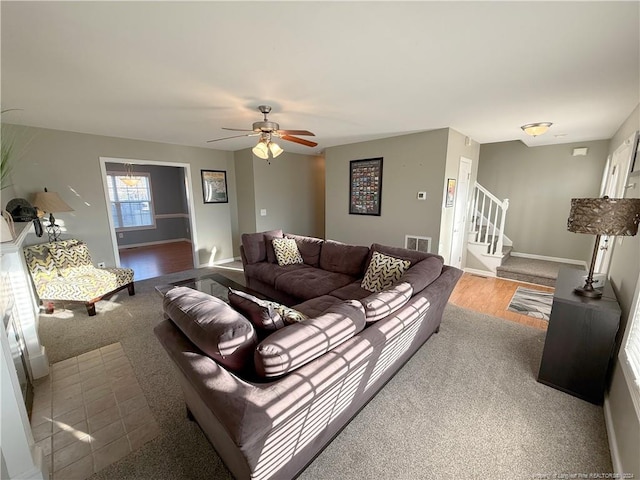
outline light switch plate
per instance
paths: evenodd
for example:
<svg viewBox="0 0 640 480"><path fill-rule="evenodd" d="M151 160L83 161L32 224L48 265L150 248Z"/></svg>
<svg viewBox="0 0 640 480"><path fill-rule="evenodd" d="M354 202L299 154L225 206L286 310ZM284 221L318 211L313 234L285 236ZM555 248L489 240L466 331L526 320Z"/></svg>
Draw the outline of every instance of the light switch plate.
<svg viewBox="0 0 640 480"><path fill-rule="evenodd" d="M260 215L263 216L267 216L267 210L265 209L261 209L260 211Z"/></svg>

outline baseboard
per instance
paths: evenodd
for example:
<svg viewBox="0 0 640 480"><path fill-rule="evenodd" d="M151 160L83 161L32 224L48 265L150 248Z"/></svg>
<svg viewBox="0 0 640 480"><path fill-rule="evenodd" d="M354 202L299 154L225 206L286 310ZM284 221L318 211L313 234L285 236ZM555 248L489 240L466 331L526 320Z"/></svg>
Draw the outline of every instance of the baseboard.
<svg viewBox="0 0 640 480"><path fill-rule="evenodd" d="M497 276L494 272L477 269L465 267L463 270L464 272L476 275L487 277L495 278Z"/></svg>
<svg viewBox="0 0 640 480"><path fill-rule="evenodd" d="M583 266L586 270L586 262L579 260L556 257L546 256L540 255L515 252L511 251L510 256L525 258L541 260L562 263L577 265Z"/></svg>
<svg viewBox="0 0 640 480"><path fill-rule="evenodd" d="M148 242L133 244L122 245L118 245L118 250L125 250L125 249L141 247L148 246L164 244L180 242L185 242L192 243L192 240L187 238L180 238L176 239L172 239Z"/></svg>
<svg viewBox="0 0 640 480"><path fill-rule="evenodd" d="M603 407L607 434L613 469L614 473L622 474L623 471L618 449L618 444L614 426L608 394L605 394Z"/></svg>

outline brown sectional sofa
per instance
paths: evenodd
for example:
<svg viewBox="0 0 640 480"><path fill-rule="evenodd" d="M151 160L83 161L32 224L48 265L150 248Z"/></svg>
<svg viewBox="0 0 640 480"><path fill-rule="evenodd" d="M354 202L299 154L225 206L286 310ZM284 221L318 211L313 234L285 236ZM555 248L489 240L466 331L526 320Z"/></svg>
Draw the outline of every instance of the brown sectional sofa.
<svg viewBox="0 0 640 480"><path fill-rule="evenodd" d="M285 235L294 239L304 263L282 266L276 262L271 240L283 237L281 230L243 235L241 251L247 287L296 309L310 318L272 332L254 328L248 318L220 300L189 289L177 288L168 292L164 300L165 320L156 327L155 333L177 367L187 406L233 475L239 479L293 478L301 472L439 327L445 305L462 272L444 264L440 256L374 244L370 248L294 235ZM411 265L394 284L377 293L362 288L361 283L374 251L409 261Z"/></svg>

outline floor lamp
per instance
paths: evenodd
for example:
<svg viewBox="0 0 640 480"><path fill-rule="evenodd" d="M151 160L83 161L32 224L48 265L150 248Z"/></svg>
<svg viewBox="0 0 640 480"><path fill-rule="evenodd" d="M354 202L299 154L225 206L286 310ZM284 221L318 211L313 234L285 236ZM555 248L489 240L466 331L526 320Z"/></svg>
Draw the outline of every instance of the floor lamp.
<svg viewBox="0 0 640 480"><path fill-rule="evenodd" d="M596 235L595 245L588 275L584 286L576 288L573 292L578 295L598 299L602 297L602 291L593 288L593 276L601 235L614 236L634 236L638 231L638 225L640 221L640 199L619 199L606 197L600 198L575 198L571 200L571 208L568 220L568 231Z"/></svg>
<svg viewBox="0 0 640 480"><path fill-rule="evenodd" d="M36 193L33 200L32 204L46 213L49 213L49 223L46 227L47 234L50 242L58 241L61 233L60 227L55 222L54 213L67 212L75 211L55 192L49 192L46 187L43 192Z"/></svg>

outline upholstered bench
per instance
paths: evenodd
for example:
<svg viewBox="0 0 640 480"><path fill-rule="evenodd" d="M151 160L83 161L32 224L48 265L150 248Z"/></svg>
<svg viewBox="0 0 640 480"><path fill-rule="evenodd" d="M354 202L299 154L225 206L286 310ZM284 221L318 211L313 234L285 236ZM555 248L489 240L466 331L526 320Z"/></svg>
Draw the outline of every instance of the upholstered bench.
<svg viewBox="0 0 640 480"><path fill-rule="evenodd" d="M83 302L86 306L89 317L96 314L95 303L104 297L127 287L129 295L135 295L133 270L128 268L96 268L92 263L89 251L85 243L76 239L33 245L24 248L25 260L33 281L38 297L43 304L50 301L58 300Z"/></svg>

